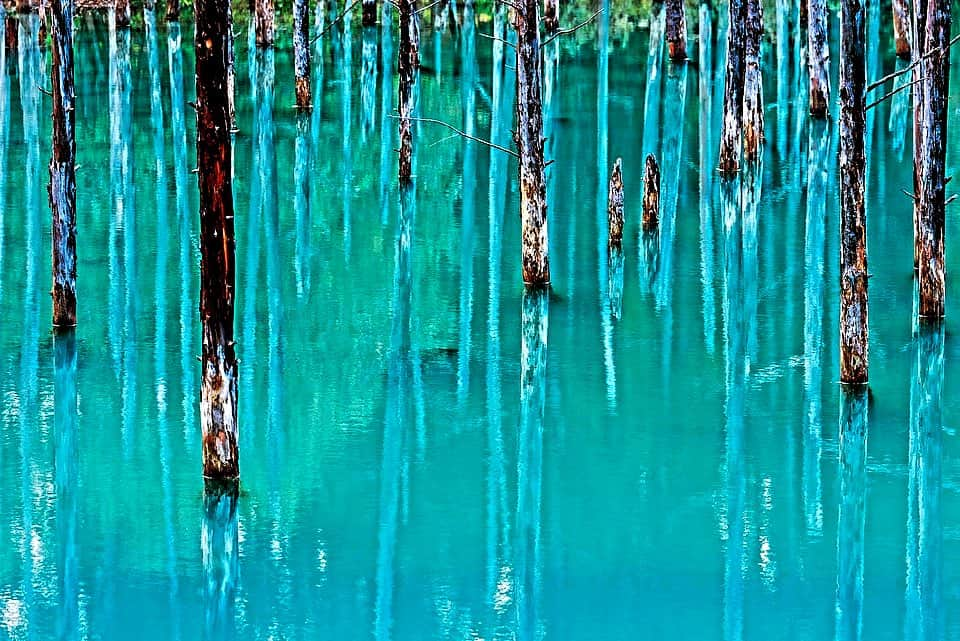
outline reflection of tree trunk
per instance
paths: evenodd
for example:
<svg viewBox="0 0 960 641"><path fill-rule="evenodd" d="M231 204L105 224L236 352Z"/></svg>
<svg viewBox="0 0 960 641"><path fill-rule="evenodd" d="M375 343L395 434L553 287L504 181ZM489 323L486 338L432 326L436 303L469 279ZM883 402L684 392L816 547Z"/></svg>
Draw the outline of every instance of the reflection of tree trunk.
<svg viewBox="0 0 960 641"><path fill-rule="evenodd" d="M59 568L59 596L58 601L60 605L58 638L67 641L79 639L80 627L79 602L79 567L77 551L78 525L78 457L77 438L78 412L76 335L72 329L54 337L54 404L55 470L57 510L57 536L60 551ZM59 11L54 0L54 12ZM54 30L58 20L54 16Z"/></svg>
<svg viewBox="0 0 960 641"><path fill-rule="evenodd" d="M8 49L0 46L0 185L7 185L9 128L10 110L11 76L8 72ZM4 253L5 235L4 214L7 202L6 189L0 189L0 273L4 273ZM6 34L10 34L10 21L5 19L1 23L6 30ZM4 297L2 283L0 283L0 305ZM14 23L14 33L17 25ZM6 14L8 19L10 14Z"/></svg>
<svg viewBox="0 0 960 641"><path fill-rule="evenodd" d="M715 347L716 314L713 282L714 278L714 261L713 168L709 158L714 148L713 131L713 88L714 80L713 37L714 17L709 3L701 2L699 12L699 87L699 153L700 169L699 192L700 246L703 329L707 353L713 354Z"/></svg>
<svg viewBox="0 0 960 641"><path fill-rule="evenodd" d="M661 131L659 124L662 105L660 97L663 84L663 76L662 71L663 61L664 15L663 5L654 8L649 21L650 27L647 62L646 67L647 71L646 86L644 98L644 123L642 139L642 153L645 158L651 154L655 156L660 153L659 138Z"/></svg>
<svg viewBox="0 0 960 641"><path fill-rule="evenodd" d="M376 105L377 45L376 37L377 33L374 27L365 27L362 32L361 99L361 131L362 141L366 142L368 134L373 130Z"/></svg>
<svg viewBox="0 0 960 641"><path fill-rule="evenodd" d="M353 151L351 135L352 127L352 80L353 76L352 57L352 47L350 41L350 17L349 12L345 17L344 32L342 36L344 43L342 54L343 58L340 63L340 87L341 91L340 98L342 119L341 124L343 134L341 138L342 144L341 148L343 160L343 175L341 197L343 216L343 245L345 262L349 264L351 251L352 237L352 226L351 209L353 190Z"/></svg>
<svg viewBox="0 0 960 641"><path fill-rule="evenodd" d="M843 389L841 396L839 435L840 447L840 503L837 530L837 542L838 558L836 637L837 641L855 641L860 639L862 630L864 543L866 483L866 465L868 421L868 393L865 388Z"/></svg>
<svg viewBox="0 0 960 641"><path fill-rule="evenodd" d="M893 92L897 92L892 96L888 126L888 131L891 135L892 141L892 148L897 154L897 160L902 159L905 142L905 136L907 128L907 121L910 109L910 92L905 90L907 84L911 81L909 73L900 73L894 80ZM896 72L902 72L909 62L898 58L896 66Z"/></svg>
<svg viewBox="0 0 960 641"><path fill-rule="evenodd" d="M294 0L294 31L293 35L296 97L296 103L299 110L310 110L312 103L310 80L309 20L308 16L309 6L308 0Z"/></svg>
<svg viewBox="0 0 960 641"><path fill-rule="evenodd" d="M391 156L394 142L391 113L393 109L393 73L394 67L392 29L393 22L392 15L392 5L387 1L383 6L383 16L381 28L380 59L381 74L380 139L380 190L381 224L385 226L388 220L390 208L389 192L391 183L390 178Z"/></svg>
<svg viewBox="0 0 960 641"><path fill-rule="evenodd" d="M475 141L463 140L462 189L460 263L459 339L457 385L458 402L463 403L469 391L470 383L471 345L474 291L474 276L473 267L474 255L475 195L477 179L477 151ZM463 131L472 137L476 137L476 102L478 70L477 66L475 24L472 4L464 7L464 21L461 36L461 95L463 118Z"/></svg>
<svg viewBox="0 0 960 641"><path fill-rule="evenodd" d="M297 131L295 145L294 191L295 191L294 204L297 231L296 236L295 273L298 298L309 294L311 282L311 234L310 173L312 162L312 151L310 141L308 137L310 120L302 114L297 120Z"/></svg>
<svg viewBox="0 0 960 641"><path fill-rule="evenodd" d="M744 329L746 344L745 354L748 374L750 370L750 363L757 358L757 317L759 288L758 243L757 237L758 225L758 215L763 175L762 157L746 162L741 181L741 199L742 215L741 228L743 248L742 259L742 277Z"/></svg>
<svg viewBox="0 0 960 641"><path fill-rule="evenodd" d="M216 641L233 638L235 630L234 617L234 603L239 574L239 543L238 506L239 486L237 482L219 482L207 480L203 497L203 515L201 525L201 547L204 583L205 621L203 637L207 641Z"/></svg>
<svg viewBox="0 0 960 641"><path fill-rule="evenodd" d="M745 73L744 55L746 32L746 13L745 0L730 0L727 37L725 86L723 108L723 116L719 162L719 168L722 173L731 173L739 170L741 150L741 134Z"/></svg>

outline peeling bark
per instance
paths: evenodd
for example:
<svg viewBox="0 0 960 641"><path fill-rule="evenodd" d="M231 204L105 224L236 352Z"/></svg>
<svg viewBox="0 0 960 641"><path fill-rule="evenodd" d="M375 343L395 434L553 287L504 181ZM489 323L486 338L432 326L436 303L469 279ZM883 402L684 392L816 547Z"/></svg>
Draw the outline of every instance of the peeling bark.
<svg viewBox="0 0 960 641"><path fill-rule="evenodd" d="M745 159L750 162L757 158L759 148L764 138L763 91L760 64L760 48L763 31L762 4L760 0L745 0L747 20L745 27L744 91L743 100L743 150Z"/></svg>
<svg viewBox="0 0 960 641"><path fill-rule="evenodd" d="M864 204L865 178L865 29L864 6L860 0L843 0L841 6L840 114L841 245L840 249L841 291L840 326L840 352L841 382L851 384L865 384L868 380L868 287L866 222Z"/></svg>
<svg viewBox="0 0 960 641"><path fill-rule="evenodd" d="M809 109L811 116L824 119L827 115L830 97L830 86L829 73L830 65L828 13L826 0L800 0L809 4L808 57L809 89Z"/></svg>
<svg viewBox="0 0 960 641"><path fill-rule="evenodd" d="M719 159L719 171L723 174L731 174L740 170L741 144L742 108L743 102L745 74L744 49L746 13L744 0L729 0L729 8L727 38L727 56L723 108L723 118Z"/></svg>
<svg viewBox="0 0 960 641"><path fill-rule="evenodd" d="M419 19L417 15L417 0L399 0L399 24L400 40L398 54L399 98L399 131L400 141L399 164L399 179L402 186L412 183L413 134L411 117L415 108L415 85L420 64L419 49Z"/></svg>
<svg viewBox="0 0 960 641"><path fill-rule="evenodd" d="M923 124L925 93L925 84L923 76L925 64L921 63L913 67L911 78L913 85L913 195L914 249L914 268L918 270L920 255L920 228L921 202L919 196L922 189L928 155ZM925 34L927 18L927 0L915 0L912 30L913 60L922 60L926 50L926 41Z"/></svg>
<svg viewBox="0 0 960 641"><path fill-rule="evenodd" d="M656 228L659 222L660 180L660 170L653 153L646 156L643 186L642 217L642 229L648 231Z"/></svg>
<svg viewBox="0 0 960 641"><path fill-rule="evenodd" d="M239 476L237 437L237 363L234 342L235 246L231 165L232 153L229 126L227 83L228 0L195 0L196 26L195 42L196 60L198 182L200 195L200 239L201 261L200 290L200 314L202 325L202 382L200 412L203 443L203 471L205 478L234 479Z"/></svg>
<svg viewBox="0 0 960 641"><path fill-rule="evenodd" d="M911 38L910 9L909 0L892 0L893 24L893 29L895 44L896 55L903 59L910 59L911 55ZM922 2L925 0L914 0L917 2Z"/></svg>
<svg viewBox="0 0 960 641"><path fill-rule="evenodd" d="M676 61L686 60L687 54L687 28L684 4L684 0L665 0L665 34L668 45L669 59Z"/></svg>
<svg viewBox="0 0 960 641"><path fill-rule="evenodd" d="M258 48L273 47L275 36L275 4L274 0L255 0L255 23L256 45Z"/></svg>
<svg viewBox="0 0 960 641"><path fill-rule="evenodd" d="M294 56L296 103L298 110L305 111L310 111L312 107L312 101L310 81L309 19L309 5L308 0L294 0L294 31L293 35L294 47Z"/></svg>
<svg viewBox="0 0 960 641"><path fill-rule="evenodd" d="M608 198L608 250L619 249L622 245L624 217L622 168L622 158L617 158L613 167L609 183Z"/></svg>

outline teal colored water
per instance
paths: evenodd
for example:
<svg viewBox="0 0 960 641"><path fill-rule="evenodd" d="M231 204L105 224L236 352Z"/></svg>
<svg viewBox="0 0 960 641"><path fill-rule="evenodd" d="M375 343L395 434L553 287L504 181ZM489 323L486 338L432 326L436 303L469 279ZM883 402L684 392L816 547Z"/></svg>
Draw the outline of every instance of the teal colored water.
<svg viewBox="0 0 960 641"><path fill-rule="evenodd" d="M35 49L34 23L21 26L22 51L3 54L0 94L0 637L15 639L904 639L960 639L960 446L955 431L960 395L948 364L960 356L953 332L957 296L948 295L947 326L914 329L910 189L912 181L908 91L870 111L868 196L872 394L843 394L838 383L838 207L836 126L807 120L795 52L785 38L765 44L766 142L761 163L724 186L714 173L722 92L723 25L705 13L702 49L691 25L691 64L675 68L649 51L647 27L626 35L601 21L597 36L546 48L552 294L523 294L514 159L426 122L417 129L416 196L403 198L396 188L395 33L353 28L345 41L333 31L315 49L313 114L297 119L288 38L273 53L251 54L245 28L238 29L235 168L241 496L204 497L200 466L197 199L192 38L162 23L110 38L104 20L81 18L77 28L79 323L74 337L50 332L50 219L45 190L50 137L49 52ZM513 69L484 21L475 30L438 38L425 26L418 112L510 148ZM626 221L622 262L606 257L606 181L615 158L624 158ZM642 161L652 150L664 171L660 231L639 231ZM887 11L870 13L870 78L894 69ZM959 64L953 65L948 175L957 168ZM960 268L956 252L948 250L948 273ZM957 217L948 209L948 247Z"/></svg>

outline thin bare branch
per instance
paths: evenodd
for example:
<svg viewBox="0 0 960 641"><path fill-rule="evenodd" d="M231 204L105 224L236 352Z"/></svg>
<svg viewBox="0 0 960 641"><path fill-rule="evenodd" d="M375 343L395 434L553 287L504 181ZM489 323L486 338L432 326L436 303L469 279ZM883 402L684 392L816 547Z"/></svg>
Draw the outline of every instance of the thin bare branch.
<svg viewBox="0 0 960 641"><path fill-rule="evenodd" d="M603 8L598 10L590 17L581 23L571 28L565 29L558 29L556 33L545 40L541 46L545 47L556 38L562 35L570 35L591 22L603 12Z"/></svg>
<svg viewBox="0 0 960 641"><path fill-rule="evenodd" d="M477 34L483 37L496 41L500 42L514 49L515 49L515 45L512 43L502 38L495 36L491 34L487 34L479 31L477 31Z"/></svg>
<svg viewBox="0 0 960 641"><path fill-rule="evenodd" d="M320 33L310 40L311 45L328 32L336 25L343 20L344 17L355 7L362 1L360 0L354 0L354 2L350 5L336 18Z"/></svg>
<svg viewBox="0 0 960 641"><path fill-rule="evenodd" d="M924 55L907 66L891 73L868 85L866 91L870 91L890 80L908 72L921 63L924 59L940 52L942 48L933 48ZM945 46L945 49L949 49L953 45L960 39L960 33Z"/></svg>
<svg viewBox="0 0 960 641"><path fill-rule="evenodd" d="M488 146L508 154L519 159L519 155L514 151L491 142L470 135L443 121L430 118L408 117L410 121L417 122L437 124L447 128L453 131L457 134L472 141ZM400 116L396 114L391 114L390 118L400 119Z"/></svg>
<svg viewBox="0 0 960 641"><path fill-rule="evenodd" d="M866 110L869 110L898 93L923 81L925 77L921 77L903 85L885 94L880 98L866 106Z"/></svg>

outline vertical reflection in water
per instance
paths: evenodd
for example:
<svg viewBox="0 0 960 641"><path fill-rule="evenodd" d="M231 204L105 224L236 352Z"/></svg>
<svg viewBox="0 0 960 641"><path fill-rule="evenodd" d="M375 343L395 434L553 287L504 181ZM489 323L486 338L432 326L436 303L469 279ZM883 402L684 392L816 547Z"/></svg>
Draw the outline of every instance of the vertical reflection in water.
<svg viewBox="0 0 960 641"><path fill-rule="evenodd" d="M58 639L69 641L80 638L79 589L77 542L78 520L78 458L77 437L78 415L77 372L77 354L76 337L74 329L54 335L54 423L57 538L59 542L59 586Z"/></svg>
<svg viewBox="0 0 960 641"><path fill-rule="evenodd" d="M852 389L844 388L841 393L839 436L840 442L840 500L837 541L838 567L836 617L836 637L838 641L853 641L861 639L862 625L864 554L867 437L868 429L868 392L865 387Z"/></svg>
<svg viewBox="0 0 960 641"><path fill-rule="evenodd" d="M793 3L787 0L776 0L776 54L777 76L777 93L776 106L777 110L776 147L778 155L781 160L786 157L787 123L787 116L789 112L791 99L790 68L791 39L788 35L789 27L789 15ZM806 37L798 31L798 37Z"/></svg>
<svg viewBox="0 0 960 641"><path fill-rule="evenodd" d="M544 288L527 288L522 297L522 333L520 399L520 427L518 439L516 542L514 547L516 583L517 632L515 637L520 641L531 641L540 638L539 604L541 583L540 570L540 541L541 537L543 442L548 334L549 292Z"/></svg>
<svg viewBox="0 0 960 641"><path fill-rule="evenodd" d="M806 530L809 535L820 536L823 527L821 470L820 465L822 449L822 371L824 307L824 261L827 190L830 130L826 120L811 119L809 129L808 156L808 178L805 233L804 268L804 394L803 473L803 500Z"/></svg>
<svg viewBox="0 0 960 641"><path fill-rule="evenodd" d="M250 183L249 210L247 221L244 278L242 302L242 342L243 356L241 360L240 393L241 415L254 416L257 410L254 394L256 387L255 365L257 361L257 294L260 289L259 275L262 220L263 191L260 165L263 157L260 152L261 137L260 126L260 75L259 68L262 63L262 52L255 47L248 48L248 70L250 78L251 102L254 115L252 125L252 173ZM241 431L241 450L246 440L251 438L251 430ZM318 88L318 97L315 101L314 113L318 112L322 102L322 94Z"/></svg>
<svg viewBox="0 0 960 641"><path fill-rule="evenodd" d="M311 282L311 228L310 184L309 175L312 159L311 139L308 138L311 116L299 113L296 124L297 128L295 146L294 188L295 194L296 237L295 274L298 299L309 295Z"/></svg>
<svg viewBox="0 0 960 641"><path fill-rule="evenodd" d="M942 486L942 435L943 431L942 408L944 364L944 323L940 320L921 319L914 328L915 359L913 364L914 378L911 394L911 417L909 439L906 607L904 638L910 641L930 641L943 638L944 614L942 604L943 534L941 502Z"/></svg>
<svg viewBox="0 0 960 641"><path fill-rule="evenodd" d="M892 136L892 147L898 160L902 159L904 150L908 116L910 109L911 92L904 90L911 81L910 74L902 73L894 79L893 89L896 93L892 96L888 126L888 131ZM902 72L910 63L897 57L896 64L896 72Z"/></svg>
<svg viewBox="0 0 960 641"><path fill-rule="evenodd" d="M9 103L10 85L7 67L6 29L12 28L2 8L0 8L0 274L4 273L5 216L7 197L7 171L9 136ZM3 279L0 277L0 305L3 300Z"/></svg>
<svg viewBox="0 0 960 641"><path fill-rule="evenodd" d="M716 314L714 294L714 223L712 211L713 199L714 171L712 155L716 146L713 140L713 88L714 78L713 57L713 11L708 3L702 2L699 9L699 106L700 183L699 204L702 306L704 341L708 354L713 354L715 348Z"/></svg>
<svg viewBox="0 0 960 641"><path fill-rule="evenodd" d="M350 24L350 11L343 17L343 32L340 38L342 42L342 59L340 63L340 77L342 128L343 176L342 192L343 222L343 242L345 263L349 264L351 248L351 209L353 164L351 131L352 115L352 46Z"/></svg>
<svg viewBox="0 0 960 641"><path fill-rule="evenodd" d="M663 167L662 158L659 158L661 129L660 125L661 95L663 84L662 68L664 55L663 42L664 38L665 16L663 5L660 3L658 12L649 19L650 31L648 44L647 73L644 106L644 121L641 147L642 151L642 163L650 153L658 158L658 163ZM659 267L659 235L657 230L641 230L639 246L641 250L638 260L638 267L640 279L640 290L646 294L653 291Z"/></svg>
<svg viewBox="0 0 960 641"><path fill-rule="evenodd" d="M749 375L752 362L756 359L757 349L757 314L759 279L757 234L758 224L758 208L761 196L763 172L763 157L761 152L754 161L748 161L744 163L741 187L743 254L743 285L746 350L745 354L746 364L746 371Z"/></svg>
<svg viewBox="0 0 960 641"><path fill-rule="evenodd" d="M361 139L365 143L374 126L376 103L377 43L376 39L377 31L375 27L364 27L362 31L362 55L361 78Z"/></svg>
<svg viewBox="0 0 960 641"><path fill-rule="evenodd" d="M477 150L474 141L463 140L462 192L462 204L460 258L459 344L458 355L457 392L458 402L462 405L469 391L474 278L473 269L475 209L476 201L474 194L477 182ZM478 68L476 52L475 20L472 3L464 6L464 20L461 35L461 98L463 114L463 131L472 137L476 137L476 103Z"/></svg>
<svg viewBox="0 0 960 641"><path fill-rule="evenodd" d="M393 66L394 62L392 32L393 21L392 6L389 2L383 2L381 8L381 31L380 58L381 82L380 88L381 96L380 127L380 189L381 225L386 226L391 205L390 190L394 157L394 139L395 121L390 117L394 110L393 97Z"/></svg>
<svg viewBox="0 0 960 641"><path fill-rule="evenodd" d="M866 0L867 23L866 28L867 43L880 43L880 0ZM883 76L879 53L882 46L868 46L866 56L866 78L877 78ZM873 158L872 152L875 133L874 125L876 118L877 109L873 108L866 111L865 148L865 158ZM869 191L870 187L871 168L876 162L885 163L882 153L875 162L866 162L865 186ZM867 105L883 94L883 87L866 93Z"/></svg>
<svg viewBox="0 0 960 641"><path fill-rule="evenodd" d="M742 257L743 247L740 214L740 176L721 181L720 188L721 210L724 235L723 307L724 325L725 399L725 450L724 473L726 506L721 535L725 540L724 571L724 641L737 641L743 637L744 586L741 571L744 555L744 518L746 483L746 469L743 444L745 379L744 362L745 350L742 287L743 274Z"/></svg>
<svg viewBox="0 0 960 641"><path fill-rule="evenodd" d="M558 145L559 97L558 93L559 71L559 39L555 39L552 43L548 43L543 50L543 101L544 155L546 163L556 161ZM547 203L552 207L551 211L555 211L559 204L557 192L557 167L555 163L545 167ZM550 255L555 255L555 235L549 235L548 242ZM557 286L558 281L554 276L552 285ZM567 287L571 286L568 281Z"/></svg>
<svg viewBox="0 0 960 641"><path fill-rule="evenodd" d="M239 534L237 506L239 491L237 483L219 483L207 481L204 488L201 530L201 549L203 569L205 618L202 638L206 641L228 641L234 638L236 633L234 606L239 574Z"/></svg>

